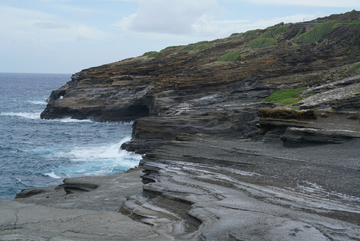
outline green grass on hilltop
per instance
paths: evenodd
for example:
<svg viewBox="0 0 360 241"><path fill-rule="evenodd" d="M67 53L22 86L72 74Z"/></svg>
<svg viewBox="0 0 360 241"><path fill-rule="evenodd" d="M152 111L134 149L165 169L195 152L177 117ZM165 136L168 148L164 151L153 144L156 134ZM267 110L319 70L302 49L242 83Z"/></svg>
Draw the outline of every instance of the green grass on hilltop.
<svg viewBox="0 0 360 241"><path fill-rule="evenodd" d="M276 105L282 105L286 106L293 105L299 102L301 98L300 96L300 92L308 88L304 87L301 87L303 88L291 89L285 89L278 91L274 92L271 96L267 97L264 101L272 103Z"/></svg>
<svg viewBox="0 0 360 241"><path fill-rule="evenodd" d="M213 45L207 43L210 43L207 41L202 41L194 44L191 44L184 46L180 49L175 52L184 52L195 51L197 52L202 51L209 48L213 47Z"/></svg>
<svg viewBox="0 0 360 241"><path fill-rule="evenodd" d="M241 36L245 39L255 36L258 32L260 30L257 29L255 30L250 30L246 32Z"/></svg>
<svg viewBox="0 0 360 241"><path fill-rule="evenodd" d="M260 35L259 38L273 38L280 34L285 32L287 29L289 25L282 25L276 29L269 30Z"/></svg>
<svg viewBox="0 0 360 241"><path fill-rule="evenodd" d="M320 25L305 33L299 36L296 42L299 43L309 44L318 42L320 40L327 34L334 30L338 25L338 23L342 20L332 20L334 21L329 21Z"/></svg>
<svg viewBox="0 0 360 241"><path fill-rule="evenodd" d="M303 34L304 33L304 29L302 29L304 28L300 29L295 37L296 38L297 38Z"/></svg>
<svg viewBox="0 0 360 241"><path fill-rule="evenodd" d="M222 56L218 61L221 62L234 62L238 61L241 57L241 53L238 51L234 51Z"/></svg>
<svg viewBox="0 0 360 241"><path fill-rule="evenodd" d="M261 48L266 47L277 44L277 40L276 40L272 38L260 38L260 37L252 41L248 44L248 47L253 48Z"/></svg>
<svg viewBox="0 0 360 241"><path fill-rule="evenodd" d="M208 44L203 44L201 45L200 45L194 48L193 50L196 51L202 51L212 47L212 45Z"/></svg>
<svg viewBox="0 0 360 241"><path fill-rule="evenodd" d="M163 53L155 51L150 51L145 53L142 55L150 58L155 58L163 55Z"/></svg>
<svg viewBox="0 0 360 241"><path fill-rule="evenodd" d="M161 50L160 52L164 52L172 50L173 51L178 48L183 47L181 46L171 46L167 47Z"/></svg>

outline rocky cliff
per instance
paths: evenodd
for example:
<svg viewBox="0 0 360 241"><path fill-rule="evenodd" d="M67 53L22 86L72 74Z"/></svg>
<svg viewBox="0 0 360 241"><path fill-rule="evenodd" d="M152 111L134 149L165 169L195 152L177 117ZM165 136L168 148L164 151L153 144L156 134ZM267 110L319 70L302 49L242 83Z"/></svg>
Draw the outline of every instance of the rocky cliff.
<svg viewBox="0 0 360 241"><path fill-rule="evenodd" d="M52 92L48 100L48 104L41 117L47 119L70 117L98 121L129 122L134 120L132 140L121 147L127 150L145 154L141 164L144 169L142 193L135 193L121 204L120 213L152 226L165 239L190 240L286 240L290 237L300 240L358 240L360 236L360 163L359 159L360 115L360 12L353 11L301 23L281 23L267 28L232 34L227 38L165 48L159 52L151 51L142 56L84 70L72 76L72 80L59 89ZM56 197L66 203L68 196L79 200L83 194L59 194L61 187L37 190L42 195L28 195L29 190L17 196L18 201L44 204L44 196ZM55 205L52 201L45 204L50 206L59 205L57 200Z"/></svg>
<svg viewBox="0 0 360 241"><path fill-rule="evenodd" d="M275 91L283 89L294 89L305 87L300 98L288 107L298 107L302 109L315 109L349 111L358 111L360 107L359 98L360 93L359 79L353 75L359 73L360 39L359 12L354 11L344 14L334 15L308 22L280 24L264 29L253 30L243 33L234 33L229 37L212 41L205 41L187 45L167 47L159 52L153 51L146 53L142 56L84 70L72 76L72 80L59 89L52 92L49 98L49 102L41 117L47 119L68 117L98 121L112 121L119 122L136 120L134 124L133 141L125 148L143 153L183 133L194 134L198 133L237 137L252 136L257 130L256 125L258 118L256 113L260 107L273 107L265 99Z"/></svg>

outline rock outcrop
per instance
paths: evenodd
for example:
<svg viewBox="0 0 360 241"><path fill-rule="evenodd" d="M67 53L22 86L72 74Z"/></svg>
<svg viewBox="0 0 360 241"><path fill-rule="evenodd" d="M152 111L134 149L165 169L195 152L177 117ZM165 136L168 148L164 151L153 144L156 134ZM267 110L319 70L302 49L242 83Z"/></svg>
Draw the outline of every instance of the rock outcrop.
<svg viewBox="0 0 360 241"><path fill-rule="evenodd" d="M59 89L52 92L48 100L48 105L40 117L47 119L67 117L100 121L126 122L136 120L134 126L133 141L123 146L129 150L143 153L161 145L183 133L194 134L199 133L223 136L252 137L256 129L255 125L258 119L256 113L260 107L272 107L262 101L276 90L310 87L302 93L302 100L295 105L304 110L313 108L326 109L331 108L337 111L358 111L360 76L352 77L357 71L353 66L359 61L360 31L356 24L351 25L347 24L349 19L355 23L360 20L360 13L355 11L344 14L316 20L299 24L280 24L261 30L256 30L235 34L227 38L181 46L168 47L158 52L154 51L146 53L142 56L84 70L72 76L72 80ZM264 44L266 40L273 44Z"/></svg>
<svg viewBox="0 0 360 241"><path fill-rule="evenodd" d="M145 154L141 164L144 169L142 192L133 193L117 208L122 214L154 227L159 237L172 240L283 240L294 238L301 240L358 240L360 236L360 166L359 161L360 111L360 50L360 12L353 11L345 14L334 15L314 21L294 24L279 24L266 29L234 34L227 38L181 46L168 47L159 52L148 52L142 56L84 70L72 76L72 80L59 89L52 92L41 118L50 119L67 117L100 121L126 122L134 120L132 140L121 147L130 151ZM64 185L47 189L31 189L18 194L17 201L60 207L62 204L43 201L46 195L64 199L64 207L79 207L73 202L67 206L71 199L78 201L87 209L98 207L91 194L101 193L115 198L112 190L107 194L96 178L66 179ZM263 101L271 95L271 101ZM111 209L117 204L110 202ZM89 198L89 204L83 197Z"/></svg>

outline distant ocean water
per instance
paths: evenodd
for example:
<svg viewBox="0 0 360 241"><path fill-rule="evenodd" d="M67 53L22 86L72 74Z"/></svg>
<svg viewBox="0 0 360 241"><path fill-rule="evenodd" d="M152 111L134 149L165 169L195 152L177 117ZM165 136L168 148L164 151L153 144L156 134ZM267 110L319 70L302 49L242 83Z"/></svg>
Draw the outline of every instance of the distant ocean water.
<svg viewBox="0 0 360 241"><path fill-rule="evenodd" d="M131 133L131 124L103 123L97 123L86 120L63 119L59 120L43 120L39 118L46 105L46 99L52 91L60 87L70 80L70 74L20 74L0 73L0 198L13 199L17 193L24 189L35 187L57 185L61 183L63 179L68 177L110 175L123 172L128 169L137 165L142 156L119 150L120 144L130 139Z"/></svg>

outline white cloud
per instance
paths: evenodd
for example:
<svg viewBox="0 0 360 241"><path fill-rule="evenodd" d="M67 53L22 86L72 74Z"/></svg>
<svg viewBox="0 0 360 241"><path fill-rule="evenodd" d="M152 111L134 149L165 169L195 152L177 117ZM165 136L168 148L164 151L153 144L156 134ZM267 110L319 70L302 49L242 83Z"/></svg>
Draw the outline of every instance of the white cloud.
<svg viewBox="0 0 360 241"><path fill-rule="evenodd" d="M213 19L226 11L214 0L139 0L139 7L137 12L122 18L116 25L126 31L141 34L146 38L160 38L173 39L174 36L192 38L204 38L213 39L226 37L235 32L243 32L253 29L261 29L282 22L296 22L313 19L324 15L320 13L316 15L304 14L299 14L269 19L261 19L253 20L245 19L217 20ZM282 4L283 0L272 0L268 1L262 0L251 0L252 3L265 4ZM306 3L311 1L304 0ZM236 2L241 0L232 0ZM291 3L295 4L293 0ZM243 2L248 0L242 0Z"/></svg>
<svg viewBox="0 0 360 241"><path fill-rule="evenodd" d="M206 38L210 40L227 37L233 33L238 33L256 29L262 29L283 22L285 23L300 22L304 20L308 20L323 16L321 13L315 14L317 15L301 14L291 15L282 17L278 17L270 19L260 19L255 21L251 21L246 19L241 20L226 20L216 21L209 15L204 14L199 17L189 26L191 32L185 32L183 33L179 32L173 33L172 31L166 32L154 32L138 31L137 38L160 39L176 40L183 39L184 42L189 41L196 41L202 38ZM137 13L125 18L116 25L125 29L129 27L129 26L137 16Z"/></svg>
<svg viewBox="0 0 360 241"><path fill-rule="evenodd" d="M13 43L18 43L35 44L33 43L44 44L66 42L74 42L83 39L102 40L110 35L97 28L77 23L63 21L54 15L32 10L22 9L15 8L0 4L0 31L2 34L2 38L0 39L0 43L6 44Z"/></svg>
<svg viewBox="0 0 360 241"><path fill-rule="evenodd" d="M207 15L203 15L195 21L191 26L191 27L196 33L196 35L203 36L210 36L214 34L218 29L218 28L215 23L210 16Z"/></svg>
<svg viewBox="0 0 360 241"><path fill-rule="evenodd" d="M245 1L249 2L253 4L272 5L296 5L301 6L322 7L340 7L359 8L360 6L360 1L358 0L349 0L345 1L331 0L245 0ZM240 0L240 1L244 1L244 0Z"/></svg>
<svg viewBox="0 0 360 241"><path fill-rule="evenodd" d="M212 31L213 29L211 22L207 14L219 6L215 0L139 0L139 7L137 13L123 18L117 25L125 29L137 32L142 32L166 34L173 34L177 35L188 34L206 33L208 31Z"/></svg>

